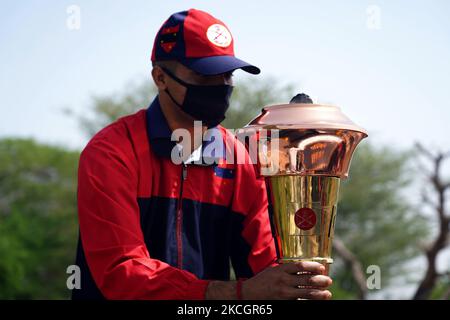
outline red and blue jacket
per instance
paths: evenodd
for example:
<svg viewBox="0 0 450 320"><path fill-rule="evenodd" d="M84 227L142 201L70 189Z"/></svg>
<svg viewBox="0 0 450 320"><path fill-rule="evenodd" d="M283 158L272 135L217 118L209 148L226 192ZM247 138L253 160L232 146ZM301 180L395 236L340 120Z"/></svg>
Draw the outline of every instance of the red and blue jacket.
<svg viewBox="0 0 450 320"><path fill-rule="evenodd" d="M230 261L238 278L248 278L276 263L277 258L269 221L266 188L263 178L258 177L252 164L228 164L222 161L212 165L178 165L173 163L170 156L174 144L171 140L171 131L160 108L158 96L148 108L120 119L97 133L83 150L80 158L78 176L78 212L80 232L76 263L81 268L81 289L73 289L73 299L204 299L206 288L210 280L230 280ZM226 148L234 148L234 153L243 152L248 156L243 145L236 141L235 136L222 127L217 126Z"/></svg>

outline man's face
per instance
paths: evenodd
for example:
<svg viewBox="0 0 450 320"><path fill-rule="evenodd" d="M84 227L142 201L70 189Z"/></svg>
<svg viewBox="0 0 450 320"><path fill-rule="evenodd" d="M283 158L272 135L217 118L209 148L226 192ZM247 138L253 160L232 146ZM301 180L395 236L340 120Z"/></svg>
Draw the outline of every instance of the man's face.
<svg viewBox="0 0 450 320"><path fill-rule="evenodd" d="M232 72L230 72L223 74L210 76L206 76L199 74L192 70L177 62L174 62L172 67L170 71L177 77L185 82L189 84L206 86L211 85L233 85ZM175 100L181 104L184 100L186 92L186 88L182 85L173 79L168 75L161 69L158 67L164 75L165 83L169 91L175 99Z"/></svg>
<svg viewBox="0 0 450 320"><path fill-rule="evenodd" d="M171 73L184 82L190 84L203 86L220 85L233 85L232 72L211 76L207 76L201 75L175 61L172 61L164 63L163 67L155 66L152 71L152 75L160 95L160 99L163 103L162 107L166 117L172 120L181 121L181 123L193 123L194 118L179 108L171 99L166 91L169 91L172 97L181 105L184 101L186 94L187 88L175 80L163 70L168 69Z"/></svg>

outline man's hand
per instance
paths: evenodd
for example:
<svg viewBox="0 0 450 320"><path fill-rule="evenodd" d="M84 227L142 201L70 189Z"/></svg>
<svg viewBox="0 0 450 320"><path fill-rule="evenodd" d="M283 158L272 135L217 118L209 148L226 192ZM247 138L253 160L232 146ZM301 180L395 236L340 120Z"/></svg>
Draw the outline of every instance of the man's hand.
<svg viewBox="0 0 450 320"><path fill-rule="evenodd" d="M273 267L268 268L258 274L252 278L245 281L242 285L242 293L243 299L249 299L253 300L262 299L317 299L324 300L331 299L331 292L326 290L332 283L332 279L324 274L325 268L322 264L315 262L300 262L296 263L288 263Z"/></svg>
<svg viewBox="0 0 450 320"><path fill-rule="evenodd" d="M317 299L324 300L331 299L331 292L326 289L331 285L332 281L330 277L324 275L325 269L322 264L315 262L300 262L296 263L289 263L267 268L255 276L242 283L242 298L249 300L307 299ZM232 282L212 281L209 285L206 294L206 299L236 299L236 283Z"/></svg>

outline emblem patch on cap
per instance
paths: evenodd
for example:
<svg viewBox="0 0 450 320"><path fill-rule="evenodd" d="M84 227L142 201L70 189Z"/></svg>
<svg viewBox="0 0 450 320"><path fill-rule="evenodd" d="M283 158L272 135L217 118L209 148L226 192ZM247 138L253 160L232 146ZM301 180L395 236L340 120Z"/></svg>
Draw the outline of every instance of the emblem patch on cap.
<svg viewBox="0 0 450 320"><path fill-rule="evenodd" d="M175 25L177 26L163 28L161 32L160 43L161 46L166 53L170 53L175 46L176 45L177 35L179 32L179 25Z"/></svg>
<svg viewBox="0 0 450 320"><path fill-rule="evenodd" d="M227 47L231 44L232 38L231 34L226 27L220 24L212 24L208 29L206 34L209 41L215 45L221 47Z"/></svg>

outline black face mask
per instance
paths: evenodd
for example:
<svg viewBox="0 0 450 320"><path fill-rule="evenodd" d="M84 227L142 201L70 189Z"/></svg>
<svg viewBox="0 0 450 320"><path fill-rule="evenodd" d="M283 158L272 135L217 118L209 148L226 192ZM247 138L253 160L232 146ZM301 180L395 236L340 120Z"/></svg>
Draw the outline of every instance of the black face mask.
<svg viewBox="0 0 450 320"><path fill-rule="evenodd" d="M165 91L176 105L182 110L197 120L200 120L206 124L208 128L215 127L225 119L225 114L229 106L229 101L234 87L230 85L195 85L187 83L177 77L166 68L162 68L171 78L187 89L183 103L181 104L177 102L166 88Z"/></svg>

